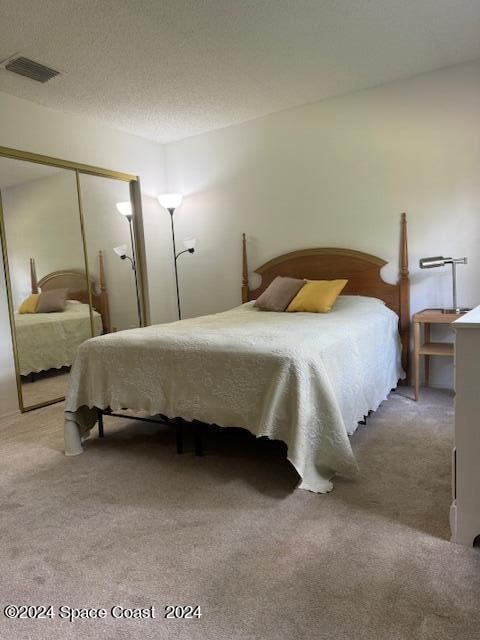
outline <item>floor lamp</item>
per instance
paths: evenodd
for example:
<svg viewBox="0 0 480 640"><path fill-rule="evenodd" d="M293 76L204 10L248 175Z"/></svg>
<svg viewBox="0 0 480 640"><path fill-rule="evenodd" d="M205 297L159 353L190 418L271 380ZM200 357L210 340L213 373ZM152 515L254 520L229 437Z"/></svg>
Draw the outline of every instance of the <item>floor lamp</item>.
<svg viewBox="0 0 480 640"><path fill-rule="evenodd" d="M114 252L123 260L127 259L130 261L132 269L134 273L138 316L139 326L142 326L142 317L137 274L137 266L133 228L133 211L131 202L127 201L125 202L120 202L116 203L116 207L119 213L123 215L127 220L129 225L130 237L132 252L132 258L129 257L126 252L126 245L122 245L114 248Z"/></svg>
<svg viewBox="0 0 480 640"><path fill-rule="evenodd" d="M171 193L159 195L158 200L161 206L169 212L171 220L172 241L174 262L176 288L177 300L178 318L181 319L181 310L177 262L179 256L187 252L193 254L195 250L196 240L194 239L188 239L183 242L185 249L177 253L176 248L174 224L174 212L181 204L183 198L181 194Z"/></svg>

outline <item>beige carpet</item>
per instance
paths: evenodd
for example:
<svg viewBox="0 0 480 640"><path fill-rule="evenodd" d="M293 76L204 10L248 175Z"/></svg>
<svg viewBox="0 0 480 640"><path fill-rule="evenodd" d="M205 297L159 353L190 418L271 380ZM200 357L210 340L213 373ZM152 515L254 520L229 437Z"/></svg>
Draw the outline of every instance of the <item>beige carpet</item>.
<svg viewBox="0 0 480 640"><path fill-rule="evenodd" d="M480 552L449 543L450 453L452 434L452 397L444 391L423 391L420 403L411 402L405 389L392 395L352 439L363 475L355 482L338 479L330 496L295 491L296 473L285 460L283 445L255 440L242 432L220 432L209 435L207 456L197 459L190 451L177 457L172 432L151 425L108 420L105 440L93 439L82 457L63 457L61 405L48 407L0 424L2 483L0 510L1 570L0 598L2 609L9 603L80 607L156 607L157 619L122 622L108 617L103 620L6 620L0 611L1 639L149 639L226 640L230 639L427 640L480 638ZM201 620L163 620L164 605L201 605Z"/></svg>

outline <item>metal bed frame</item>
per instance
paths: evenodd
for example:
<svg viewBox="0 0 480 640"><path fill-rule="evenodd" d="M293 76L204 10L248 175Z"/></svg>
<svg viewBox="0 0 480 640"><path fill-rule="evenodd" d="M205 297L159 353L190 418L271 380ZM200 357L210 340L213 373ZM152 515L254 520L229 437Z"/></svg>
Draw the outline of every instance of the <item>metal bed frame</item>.
<svg viewBox="0 0 480 640"><path fill-rule="evenodd" d="M147 418L115 412L108 408L102 410L96 407L98 420L98 431L100 439L105 437L103 419L105 415L115 417L132 420L136 420L149 423L173 427L175 428L177 454L184 454L184 442L183 435L185 426L193 427L194 441L194 451L196 456L202 456L205 454L204 447L204 440L208 425L200 421L196 420L189 422L179 418L170 419L166 416L162 414L158 414L160 419ZM367 419L371 414L373 410L369 410L367 414L359 422L360 425L367 425ZM396 388L390 391L395 392Z"/></svg>
<svg viewBox="0 0 480 640"><path fill-rule="evenodd" d="M167 426L173 426L175 429L177 454L184 454L184 426L193 426L194 438L194 447L195 455L200 456L204 455L203 440L207 425L206 424L196 420L188 422L180 418L170 419L166 416L159 414L160 419L147 418L115 412L110 409L101 409L97 408L98 426L99 438L105 438L104 427L104 421L103 419L105 415L109 416Z"/></svg>

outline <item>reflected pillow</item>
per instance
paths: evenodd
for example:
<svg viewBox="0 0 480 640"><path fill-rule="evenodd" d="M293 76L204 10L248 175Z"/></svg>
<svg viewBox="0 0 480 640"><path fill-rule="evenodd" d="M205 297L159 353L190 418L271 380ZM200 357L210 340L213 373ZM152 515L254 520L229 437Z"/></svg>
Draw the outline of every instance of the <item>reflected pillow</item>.
<svg viewBox="0 0 480 640"><path fill-rule="evenodd" d="M18 314L32 314L37 312L38 299L40 294L32 294L26 298L21 304L18 310Z"/></svg>
<svg viewBox="0 0 480 640"><path fill-rule="evenodd" d="M52 289L41 293L38 300L37 313L43 313L60 312L65 311L68 289Z"/></svg>
<svg viewBox="0 0 480 640"><path fill-rule="evenodd" d="M305 280L286 277L277 276L262 294L257 299L253 305L257 307L261 310L283 312L296 295L305 284Z"/></svg>
<svg viewBox="0 0 480 640"><path fill-rule="evenodd" d="M330 312L338 296L346 285L348 280L342 279L337 280L317 280L307 281L306 283L291 302L286 310L288 312L303 312L326 313Z"/></svg>

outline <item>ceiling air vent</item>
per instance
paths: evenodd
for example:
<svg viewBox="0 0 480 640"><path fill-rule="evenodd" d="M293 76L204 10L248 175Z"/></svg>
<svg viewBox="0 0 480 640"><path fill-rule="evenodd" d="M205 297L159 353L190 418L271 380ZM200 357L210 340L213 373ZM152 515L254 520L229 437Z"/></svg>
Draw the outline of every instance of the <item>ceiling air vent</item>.
<svg viewBox="0 0 480 640"><path fill-rule="evenodd" d="M56 76L59 75L60 72L22 56L17 58L9 60L5 67L7 70L39 82L44 83Z"/></svg>

